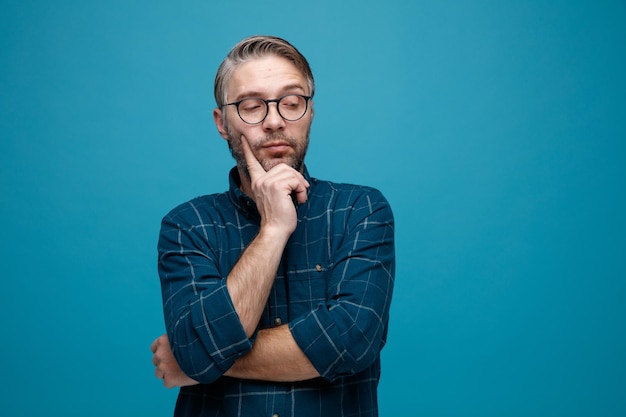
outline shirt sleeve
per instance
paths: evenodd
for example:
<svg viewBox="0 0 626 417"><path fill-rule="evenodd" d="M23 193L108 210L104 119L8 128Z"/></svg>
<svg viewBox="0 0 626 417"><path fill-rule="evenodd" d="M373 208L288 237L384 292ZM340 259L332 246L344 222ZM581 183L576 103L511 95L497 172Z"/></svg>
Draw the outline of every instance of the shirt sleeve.
<svg viewBox="0 0 626 417"><path fill-rule="evenodd" d="M162 220L158 246L158 269L161 282L165 322L173 354L182 370L190 377L204 383L213 382L231 367L235 360L249 351L253 342L248 339L238 317L226 286L226 277L221 276L216 266L213 249L209 247L206 228L200 227L196 224L211 224L210 222L193 220L193 216L200 216L190 207L186 212L193 214L189 216L182 215L180 210L176 215L168 215Z"/></svg>
<svg viewBox="0 0 626 417"><path fill-rule="evenodd" d="M347 217L338 224L334 222L332 226L343 233L334 232L338 243L333 244L334 264L328 280L327 299L307 314L292 321L289 325L295 340L321 376L330 381L360 372L370 366L377 360L386 341L387 328L395 274L394 225L393 215L389 204L379 191L371 189L346 205L351 208Z"/></svg>

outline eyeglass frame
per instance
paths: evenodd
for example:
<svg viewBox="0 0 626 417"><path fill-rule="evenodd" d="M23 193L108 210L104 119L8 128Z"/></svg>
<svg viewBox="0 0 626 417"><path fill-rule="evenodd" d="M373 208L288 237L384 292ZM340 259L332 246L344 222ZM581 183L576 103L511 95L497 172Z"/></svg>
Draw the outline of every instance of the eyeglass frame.
<svg viewBox="0 0 626 417"><path fill-rule="evenodd" d="M250 97L245 98L236 102L228 103L224 104L222 107L233 105L236 107L238 115L243 122L250 125L257 125L263 122L267 117L269 113L269 104L272 103L278 104L276 108L279 115L282 119L290 122L294 122L299 120L304 117L308 110L308 106L309 102L312 98L312 96L303 95L299 94L288 94L275 99L266 99ZM247 122L241 115L239 109L239 105L246 100L257 100L261 101L265 103L266 113L263 118L259 121L254 123ZM295 119L287 119L281 114L279 105L280 101L287 97L291 97L292 96L297 96L305 99L305 108L303 114L299 117Z"/></svg>

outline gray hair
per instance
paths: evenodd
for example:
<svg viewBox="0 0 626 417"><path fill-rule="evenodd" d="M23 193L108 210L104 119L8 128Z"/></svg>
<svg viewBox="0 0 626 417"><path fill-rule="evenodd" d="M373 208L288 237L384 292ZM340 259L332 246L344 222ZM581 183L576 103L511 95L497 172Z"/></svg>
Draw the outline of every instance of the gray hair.
<svg viewBox="0 0 626 417"><path fill-rule="evenodd" d="M284 58L293 63L307 80L310 96L314 96L314 79L311 69L307 60L295 47L285 40L277 37L269 36L253 36L244 39L233 47L219 67L215 78L214 91L215 100L218 108L223 107L226 103L226 86L237 66L255 59L271 55L273 55Z"/></svg>

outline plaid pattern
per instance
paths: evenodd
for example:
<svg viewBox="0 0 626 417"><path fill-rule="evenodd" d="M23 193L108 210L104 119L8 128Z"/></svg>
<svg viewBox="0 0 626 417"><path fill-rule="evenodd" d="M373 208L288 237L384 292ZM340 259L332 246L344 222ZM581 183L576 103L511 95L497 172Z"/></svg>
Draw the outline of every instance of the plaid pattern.
<svg viewBox="0 0 626 417"><path fill-rule="evenodd" d="M298 224L286 247L266 307L259 324L259 329L288 323L295 339L322 377L295 383L274 383L233 379L221 376L236 359L249 351L254 341L247 338L232 304L224 280L245 248L258 232L260 218L253 201L239 191L237 171L233 169L229 175L230 189L224 193L199 197L175 208L163 219L158 247L158 269L161 280L165 321L172 349L182 369L202 385L181 388L176 408L176 416L269 416L320 417L377 416L377 386L380 375L380 352L385 343L395 269L393 216L389 204L379 191L368 187L334 183L312 179L305 169L305 176L311 185L307 202L297 208Z"/></svg>

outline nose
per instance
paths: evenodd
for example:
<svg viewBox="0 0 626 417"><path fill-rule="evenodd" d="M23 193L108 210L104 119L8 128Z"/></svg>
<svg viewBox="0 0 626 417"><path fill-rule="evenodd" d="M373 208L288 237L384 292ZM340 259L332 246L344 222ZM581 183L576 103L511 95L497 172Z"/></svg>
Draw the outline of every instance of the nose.
<svg viewBox="0 0 626 417"><path fill-rule="evenodd" d="M268 113L266 117L263 122L263 128L269 131L273 131L282 129L285 125L285 121L279 113L278 110L278 103L268 103Z"/></svg>

